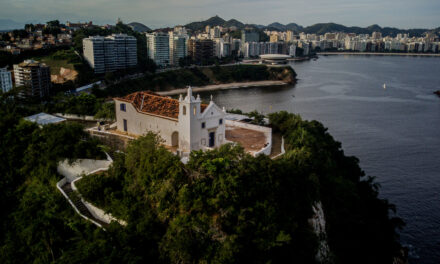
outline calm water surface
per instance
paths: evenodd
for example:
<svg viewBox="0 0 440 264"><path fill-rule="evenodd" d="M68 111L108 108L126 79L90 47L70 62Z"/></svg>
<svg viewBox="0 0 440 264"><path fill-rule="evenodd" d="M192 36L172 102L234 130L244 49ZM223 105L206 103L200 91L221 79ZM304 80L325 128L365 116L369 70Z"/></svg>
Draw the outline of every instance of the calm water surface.
<svg viewBox="0 0 440 264"><path fill-rule="evenodd" d="M296 85L288 87L260 88L221 91L213 93L216 103L227 108L237 108L247 111L258 110L266 113L283 110L299 114L305 119L314 119L322 122L342 145L347 155L354 155L360 158L361 166L368 175L375 176L381 185L381 197L388 199L397 206L399 216L403 218L407 224L401 235L402 243L410 247L411 263L435 264L440 263L440 98L432 94L434 90L440 90L440 58L400 57L391 57L329 56L313 61L295 63L291 64L298 74L299 81ZM205 100L210 96L205 94ZM386 83L386 90L382 87Z"/></svg>

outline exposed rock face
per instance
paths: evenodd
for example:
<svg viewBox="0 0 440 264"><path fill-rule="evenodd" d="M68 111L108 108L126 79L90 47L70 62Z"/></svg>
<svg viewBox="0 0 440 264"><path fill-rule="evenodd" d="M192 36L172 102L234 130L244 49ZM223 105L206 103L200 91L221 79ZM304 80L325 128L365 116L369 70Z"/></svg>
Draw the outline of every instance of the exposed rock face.
<svg viewBox="0 0 440 264"><path fill-rule="evenodd" d="M316 256L316 260L321 263L331 263L330 250L327 242L326 225L325 219L324 212L322 208L322 204L319 200L313 207L314 215L309 221L310 224L313 228L315 232L318 237L319 243L318 251Z"/></svg>
<svg viewBox="0 0 440 264"><path fill-rule="evenodd" d="M60 83L60 84L64 83L68 81L73 81L77 78L78 74L78 72L77 71L61 67L60 70L60 74L58 75L51 75L51 81L55 83Z"/></svg>
<svg viewBox="0 0 440 264"><path fill-rule="evenodd" d="M296 82L296 76L295 72L291 69L289 68L285 68L282 73L282 77L281 79L286 82L292 84Z"/></svg>
<svg viewBox="0 0 440 264"><path fill-rule="evenodd" d="M292 84L296 83L296 72L290 67L283 67L282 71L275 69L277 68L268 67L268 71L271 73L271 77L270 79L274 80L278 80L282 81L286 83Z"/></svg>

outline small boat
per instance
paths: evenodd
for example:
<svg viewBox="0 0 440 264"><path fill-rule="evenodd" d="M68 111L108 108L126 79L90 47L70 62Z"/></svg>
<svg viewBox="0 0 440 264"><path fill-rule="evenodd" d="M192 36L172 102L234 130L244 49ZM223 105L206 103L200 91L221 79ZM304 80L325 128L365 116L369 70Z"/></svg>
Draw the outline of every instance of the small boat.
<svg viewBox="0 0 440 264"><path fill-rule="evenodd" d="M386 84L384 82L383 87L383 89L386 89Z"/></svg>

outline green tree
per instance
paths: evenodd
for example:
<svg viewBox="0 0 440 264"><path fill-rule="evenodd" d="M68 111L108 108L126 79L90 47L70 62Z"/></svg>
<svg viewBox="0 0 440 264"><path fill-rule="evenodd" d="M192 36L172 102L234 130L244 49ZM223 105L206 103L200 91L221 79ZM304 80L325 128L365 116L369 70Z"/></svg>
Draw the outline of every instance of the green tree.
<svg viewBox="0 0 440 264"><path fill-rule="evenodd" d="M115 120L115 104L113 103L103 103L96 114L95 113L95 118L102 119L106 119Z"/></svg>

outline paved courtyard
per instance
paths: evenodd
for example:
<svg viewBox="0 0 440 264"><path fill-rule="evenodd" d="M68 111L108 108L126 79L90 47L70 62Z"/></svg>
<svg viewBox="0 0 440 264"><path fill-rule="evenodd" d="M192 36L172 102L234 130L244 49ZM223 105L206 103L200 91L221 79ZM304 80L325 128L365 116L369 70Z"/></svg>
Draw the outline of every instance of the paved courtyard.
<svg viewBox="0 0 440 264"><path fill-rule="evenodd" d="M243 128L231 126L226 126L226 138L227 140L239 143L244 147L246 151L258 151L265 147L266 142L266 138L263 132Z"/></svg>

